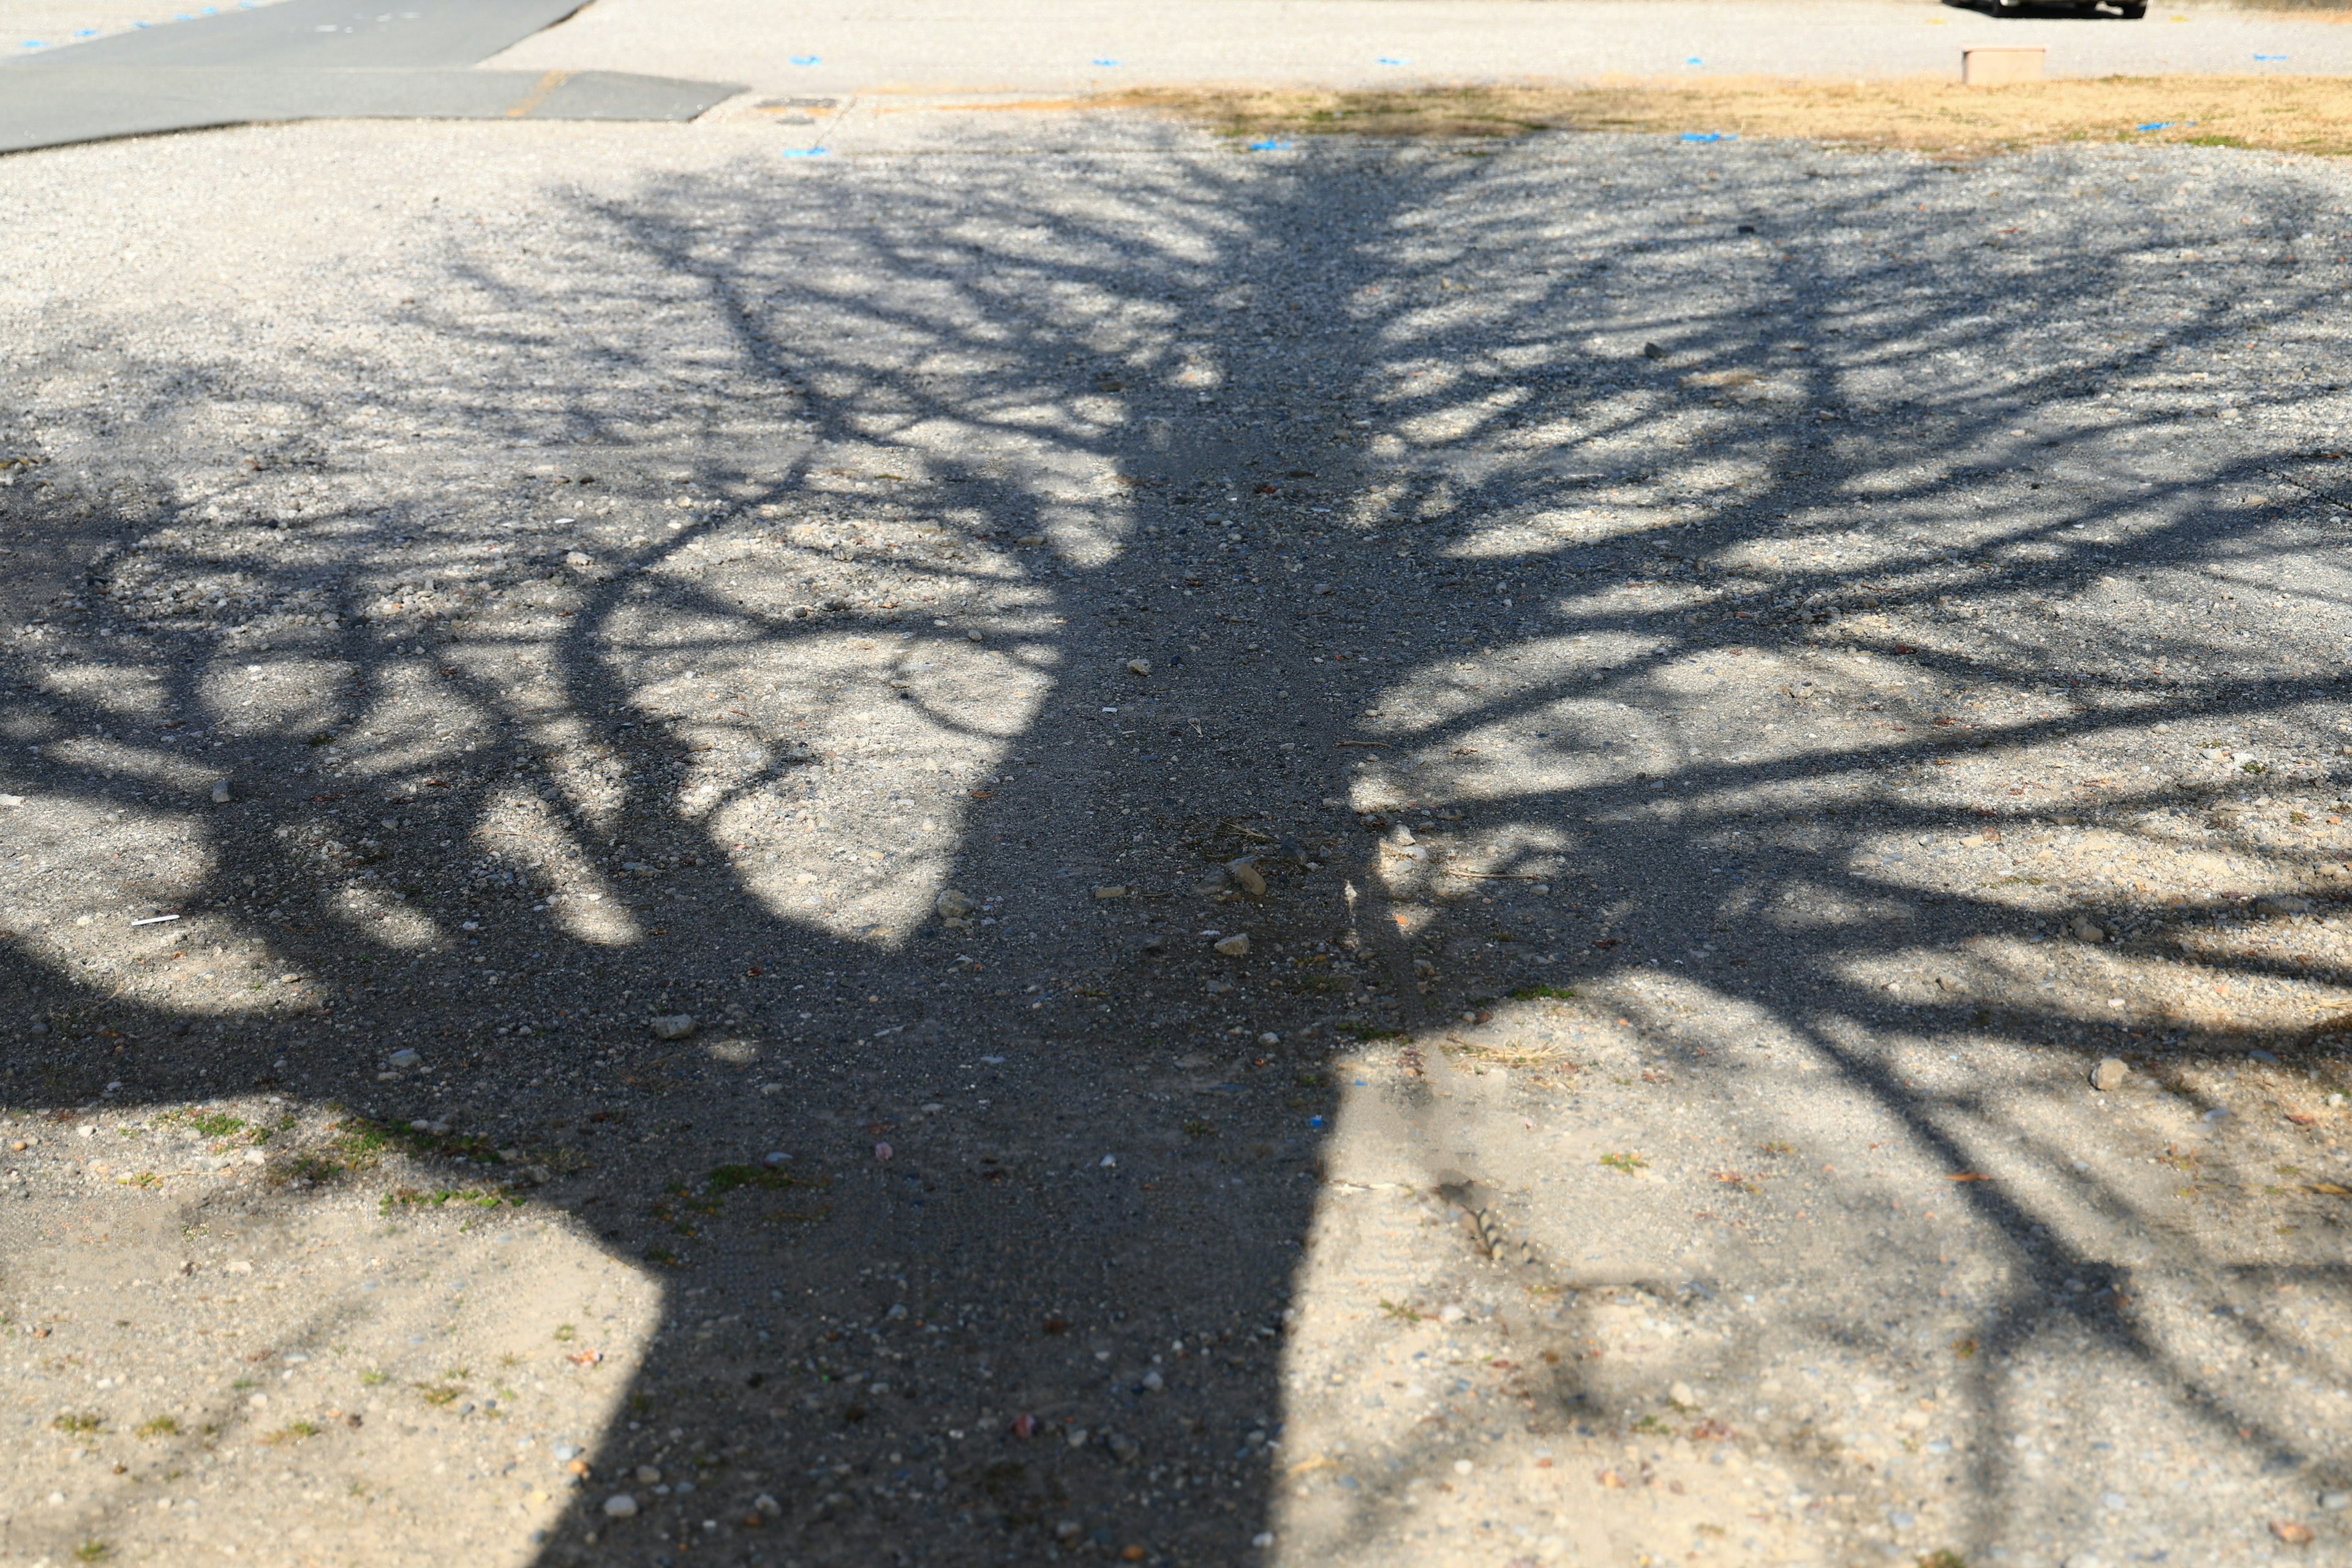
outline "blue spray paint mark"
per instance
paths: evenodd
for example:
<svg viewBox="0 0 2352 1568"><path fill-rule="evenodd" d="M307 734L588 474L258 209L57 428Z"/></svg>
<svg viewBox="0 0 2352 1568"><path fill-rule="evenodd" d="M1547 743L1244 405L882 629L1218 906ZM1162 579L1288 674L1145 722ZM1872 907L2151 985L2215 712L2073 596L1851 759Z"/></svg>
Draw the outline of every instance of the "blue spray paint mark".
<svg viewBox="0 0 2352 1568"><path fill-rule="evenodd" d="M1269 139L1248 143L1248 151L1265 151L1286 150L1293 144L1288 141Z"/></svg>
<svg viewBox="0 0 2352 1568"><path fill-rule="evenodd" d="M1122 62L1117 58L1096 58L1091 62L1094 66L1103 68L1116 68L1121 66Z"/></svg>
<svg viewBox="0 0 2352 1568"><path fill-rule="evenodd" d="M1706 143L1737 139L1736 133L1711 132L1688 132L1681 133L1680 140L1686 142Z"/></svg>
<svg viewBox="0 0 2352 1568"><path fill-rule="evenodd" d="M785 157L817 157L826 155L827 150L822 147L813 147L804 149L784 149L780 151L780 155Z"/></svg>
<svg viewBox="0 0 2352 1568"><path fill-rule="evenodd" d="M806 67L818 65L821 61L820 57L812 55L790 57L790 63L795 66Z"/></svg>
<svg viewBox="0 0 2352 1568"><path fill-rule="evenodd" d="M1378 57L1377 61L1380 65L1395 67L1409 64L1409 58L1401 57Z"/></svg>

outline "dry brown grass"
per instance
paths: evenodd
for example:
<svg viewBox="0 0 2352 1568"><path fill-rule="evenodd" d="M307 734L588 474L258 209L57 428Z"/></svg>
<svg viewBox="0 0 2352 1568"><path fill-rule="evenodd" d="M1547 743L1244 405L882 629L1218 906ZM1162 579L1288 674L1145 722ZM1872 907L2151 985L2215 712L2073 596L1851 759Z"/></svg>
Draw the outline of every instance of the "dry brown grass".
<svg viewBox="0 0 2352 1568"><path fill-rule="evenodd" d="M1513 137L1541 130L1723 133L1747 138L1790 138L1964 157L2061 142L2182 142L2336 155L2352 152L2352 78L2165 76L2059 80L1997 89L1927 78L1833 82L1809 79L1727 79L1700 82L1608 81L1588 86L1473 86L1392 91L1223 89L1150 90L1085 101L1091 107L1152 109L1204 123L1234 137L1338 134L1385 137L1486 139Z"/></svg>

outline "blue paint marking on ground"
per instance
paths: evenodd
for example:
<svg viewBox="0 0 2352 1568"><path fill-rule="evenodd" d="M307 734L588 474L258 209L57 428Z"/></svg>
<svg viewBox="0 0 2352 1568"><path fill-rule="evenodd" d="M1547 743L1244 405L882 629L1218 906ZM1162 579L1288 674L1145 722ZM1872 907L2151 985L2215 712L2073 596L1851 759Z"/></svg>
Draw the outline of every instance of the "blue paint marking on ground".
<svg viewBox="0 0 2352 1568"><path fill-rule="evenodd" d="M808 67L821 64L821 57L809 55L791 57L791 63L795 66Z"/></svg>
<svg viewBox="0 0 2352 1568"><path fill-rule="evenodd" d="M1713 142L1737 139L1736 133L1727 133L1714 132L1681 132L1680 140L1686 142Z"/></svg>
<svg viewBox="0 0 2352 1568"><path fill-rule="evenodd" d="M1248 142L1248 151L1265 151L1286 150L1293 145L1289 141L1270 139Z"/></svg>
<svg viewBox="0 0 2352 1568"><path fill-rule="evenodd" d="M1096 58L1091 62L1095 67L1114 68L1121 66L1123 62L1117 58Z"/></svg>
<svg viewBox="0 0 2352 1568"><path fill-rule="evenodd" d="M1401 57L1378 57L1377 63L1386 66L1402 66L1409 63L1409 58Z"/></svg>

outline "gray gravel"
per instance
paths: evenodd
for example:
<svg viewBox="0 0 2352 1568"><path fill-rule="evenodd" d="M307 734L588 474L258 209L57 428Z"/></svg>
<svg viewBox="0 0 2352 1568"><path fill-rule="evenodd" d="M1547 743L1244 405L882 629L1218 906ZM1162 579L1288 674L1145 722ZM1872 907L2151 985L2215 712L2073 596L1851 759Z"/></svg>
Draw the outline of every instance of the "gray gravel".
<svg viewBox="0 0 2352 1568"><path fill-rule="evenodd" d="M1958 169L1796 146L1560 136L1475 149L1328 143L1249 155L1146 121L872 119L820 160L781 159L775 128L309 127L71 150L0 162L0 458L9 564L0 896L8 1415L31 1464L0 1483L16 1559L114 1554L579 1562L1418 1561L2242 1562L2345 1552L2344 1065L2343 623L2345 176L2328 164L2213 150L2058 150Z"/></svg>

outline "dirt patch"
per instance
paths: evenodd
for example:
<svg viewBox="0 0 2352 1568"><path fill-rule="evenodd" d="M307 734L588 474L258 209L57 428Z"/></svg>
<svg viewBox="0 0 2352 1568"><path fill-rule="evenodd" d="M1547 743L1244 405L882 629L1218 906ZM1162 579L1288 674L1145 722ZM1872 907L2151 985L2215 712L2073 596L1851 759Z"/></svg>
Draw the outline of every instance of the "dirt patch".
<svg viewBox="0 0 2352 1568"><path fill-rule="evenodd" d="M1381 137L1507 138L1546 130L1680 133L1699 136L1788 138L1969 156L2069 142L2181 142L2337 155L2352 150L2352 81L2339 77L2163 77L2051 81L1994 89L1927 78L1849 82L1740 78L1702 82L1606 81L1593 85L1472 86L1391 91L1217 89L1154 90L1086 100L1089 106L1155 108L1211 124L1234 137L1346 133Z"/></svg>

